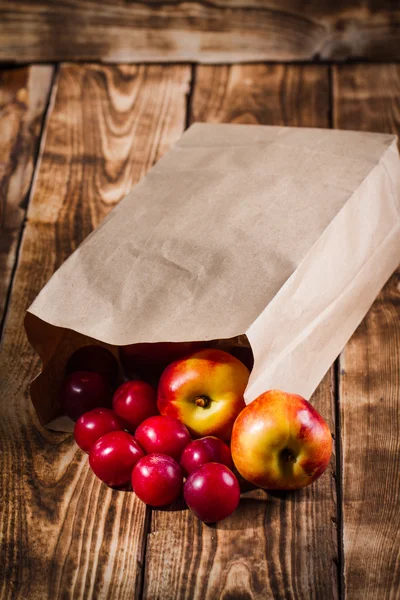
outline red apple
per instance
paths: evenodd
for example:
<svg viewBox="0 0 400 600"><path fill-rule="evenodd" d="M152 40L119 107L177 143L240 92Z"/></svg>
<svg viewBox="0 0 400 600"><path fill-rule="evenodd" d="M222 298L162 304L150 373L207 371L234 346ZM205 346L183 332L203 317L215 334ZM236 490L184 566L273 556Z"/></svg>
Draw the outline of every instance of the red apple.
<svg viewBox="0 0 400 600"><path fill-rule="evenodd" d="M109 350L102 346L96 345L89 345L80 348L71 355L66 366L66 373L69 374L76 371L87 371L100 373L102 375L109 381L110 385L114 385L117 379L118 373L118 363L116 358Z"/></svg>
<svg viewBox="0 0 400 600"><path fill-rule="evenodd" d="M233 463L229 447L218 438L211 436L207 436L193 441L187 445L182 454L180 464L185 474L187 475L194 471L205 463L214 462L223 464L233 470Z"/></svg>
<svg viewBox="0 0 400 600"><path fill-rule="evenodd" d="M216 463L206 463L190 474L184 486L184 497L188 506L195 514L200 519L206 523L214 523L226 518L237 508L240 498L240 490L238 481L231 470L224 465Z"/></svg>
<svg viewBox="0 0 400 600"><path fill-rule="evenodd" d="M155 389L146 382L138 380L134 380L125 383L118 387L113 397L113 407L115 412L123 421L127 429L131 431L135 431L139 424L148 418L155 415L159 414L157 406L157 394Z"/></svg>
<svg viewBox="0 0 400 600"><path fill-rule="evenodd" d="M109 486L114 487L120 487L126 485L131 479L132 470L138 461L144 456L144 452L132 435L124 431L115 431L103 435L93 446L89 455L89 460L90 466L97 477Z"/></svg>
<svg viewBox="0 0 400 600"><path fill-rule="evenodd" d="M74 428L74 438L79 447L86 452L89 453L95 442L101 437L107 433L124 429L124 425L114 411L106 408L96 408L81 415L77 421Z"/></svg>
<svg viewBox="0 0 400 600"><path fill-rule="evenodd" d="M239 415L234 425L231 443L232 458L239 473L248 481L259 487L272 490L295 490L311 484L324 472L330 460L332 449L332 437L328 426L322 417L309 402L300 396L276 390L272 390L263 394L247 406Z"/></svg>
<svg viewBox="0 0 400 600"><path fill-rule="evenodd" d="M185 424L193 436L201 437L211 435L216 436L224 440L230 440L233 424L238 414L245 406L243 396L249 377L249 371L245 365L230 354L221 350L213 349L207 349L196 353L185 359L179 360L169 365L162 375L158 390L158 408L162 414L177 418Z"/></svg>
<svg viewBox="0 0 400 600"><path fill-rule="evenodd" d="M67 416L76 421L81 415L95 408L102 407L107 407L111 408L112 397L109 382L100 374L96 372L82 371L77 371L69 375L63 382L60 395L60 399L61 405Z"/></svg>
<svg viewBox="0 0 400 600"><path fill-rule="evenodd" d="M179 461L182 453L184 449L191 440L190 435L186 427L177 419L165 416L153 416L144 421L136 430L135 437L144 449L146 453L155 453L168 455Z"/></svg>
<svg viewBox="0 0 400 600"><path fill-rule="evenodd" d="M171 504L181 493L183 482L183 475L179 464L171 457L164 454L159 454L153 453L139 460L135 466L132 473L132 487L138 498L147 504L156 507Z"/></svg>

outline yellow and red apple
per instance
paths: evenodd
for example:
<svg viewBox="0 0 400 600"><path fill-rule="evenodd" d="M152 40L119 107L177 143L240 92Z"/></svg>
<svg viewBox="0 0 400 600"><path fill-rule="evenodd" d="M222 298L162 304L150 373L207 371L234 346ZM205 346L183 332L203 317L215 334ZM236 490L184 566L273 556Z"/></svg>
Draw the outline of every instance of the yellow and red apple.
<svg viewBox="0 0 400 600"><path fill-rule="evenodd" d="M246 407L240 414L234 424L231 443L232 458L239 473L248 481L261 488L273 490L293 490L302 488L314 482L325 470L329 463L332 450L332 439L329 427L323 418L309 402L300 396L276 390L270 390L260 396Z"/></svg>
<svg viewBox="0 0 400 600"><path fill-rule="evenodd" d="M234 421L240 412L245 406L243 396L249 377L249 371L243 363L227 352L215 349L204 349L184 359L175 361L166 368L161 377L158 390L158 407L161 414L177 418L185 424L193 436L200 437L212 435L226 441L230 439Z"/></svg>

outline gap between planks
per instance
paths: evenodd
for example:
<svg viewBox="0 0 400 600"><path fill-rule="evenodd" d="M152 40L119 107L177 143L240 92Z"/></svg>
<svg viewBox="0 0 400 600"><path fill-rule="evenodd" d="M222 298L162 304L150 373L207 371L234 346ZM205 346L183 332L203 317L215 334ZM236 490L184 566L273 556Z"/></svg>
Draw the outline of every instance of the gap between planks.
<svg viewBox="0 0 400 600"><path fill-rule="evenodd" d="M1 227L3 231L0 260L2 268L0 292L0 342L2 336L16 270L31 192L40 150L40 146L48 112L51 93L57 69L51 66L32 65L27 67L8 69L0 68L0 105L1 109L0 128L3 132L2 152L4 156L0 181L0 200L2 204ZM10 123L16 123L16 131L9 127ZM9 130L11 138L7 139L7 134Z"/></svg>
<svg viewBox="0 0 400 600"><path fill-rule="evenodd" d="M343 534L343 503L342 456L340 420L340 387L339 383L340 371L340 354L335 361L332 368L333 384L334 417L333 415L335 432L334 437L335 465L336 499L337 514L336 515L337 539L337 559L338 581L338 594L340 600L345 600L344 563ZM335 128L334 95L335 91L333 66L329 65L329 109L328 116L329 126L331 129Z"/></svg>

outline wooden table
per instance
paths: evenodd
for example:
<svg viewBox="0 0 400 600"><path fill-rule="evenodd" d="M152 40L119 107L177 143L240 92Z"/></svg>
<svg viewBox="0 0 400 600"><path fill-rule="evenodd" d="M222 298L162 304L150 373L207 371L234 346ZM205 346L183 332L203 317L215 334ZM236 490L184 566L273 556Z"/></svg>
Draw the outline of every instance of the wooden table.
<svg viewBox="0 0 400 600"><path fill-rule="evenodd" d="M0 190L2 206L0 311L3 316L0 397L1 529L0 585L2 599L93 598L167 600L328 599L332 598L392 600L400 597L400 271L393 275L311 400L329 423L335 443L335 453L326 474L311 487L296 493L269 495L261 491L246 494L235 514L216 526L205 526L186 510L164 511L147 509L133 494L111 491L91 474L87 459L69 435L49 432L40 426L29 399L28 384L39 369L39 361L27 343L22 325L24 312L46 281L85 237L179 137L192 121L252 123L396 132L400 127L400 66L396 64L299 65L265 64L198 66L187 64L111 65L62 63L57 66L38 65L5 69L0 73Z"/></svg>

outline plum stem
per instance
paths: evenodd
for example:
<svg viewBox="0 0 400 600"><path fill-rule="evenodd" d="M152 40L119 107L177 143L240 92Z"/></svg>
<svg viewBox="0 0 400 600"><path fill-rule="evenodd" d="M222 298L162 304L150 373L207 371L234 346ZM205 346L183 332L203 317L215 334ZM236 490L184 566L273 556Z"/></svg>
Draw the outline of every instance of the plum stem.
<svg viewBox="0 0 400 600"><path fill-rule="evenodd" d="M205 396L198 396L197 398L196 396L195 403L196 405L202 408L207 408L211 403L211 401L209 397Z"/></svg>

